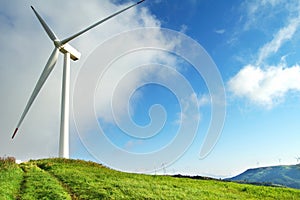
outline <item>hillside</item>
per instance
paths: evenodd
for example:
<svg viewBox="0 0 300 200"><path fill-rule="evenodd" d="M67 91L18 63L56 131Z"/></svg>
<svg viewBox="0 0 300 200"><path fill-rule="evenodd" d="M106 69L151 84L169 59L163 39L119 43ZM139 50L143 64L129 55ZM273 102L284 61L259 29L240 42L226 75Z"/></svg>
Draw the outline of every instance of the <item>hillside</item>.
<svg viewBox="0 0 300 200"><path fill-rule="evenodd" d="M120 172L112 170L95 163L77 160L57 159L46 159L27 162L18 165L11 162L3 162L3 158L0 163L0 199L100 199L300 199L300 190L274 187L258 186L213 180L197 180L186 178L180 178L165 176L134 174Z"/></svg>
<svg viewBox="0 0 300 200"><path fill-rule="evenodd" d="M227 180L235 181L253 183L265 183L269 184L280 185L288 187L300 189L300 166L299 164L297 165L291 165L283 166L285 165L279 166L266 167L251 169L247 170L241 174L232 178L231 178Z"/></svg>

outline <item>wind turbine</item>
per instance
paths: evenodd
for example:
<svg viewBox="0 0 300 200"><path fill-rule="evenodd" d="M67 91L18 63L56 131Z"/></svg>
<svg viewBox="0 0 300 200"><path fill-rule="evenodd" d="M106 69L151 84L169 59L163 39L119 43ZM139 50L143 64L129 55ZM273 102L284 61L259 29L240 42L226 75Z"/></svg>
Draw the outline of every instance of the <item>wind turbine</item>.
<svg viewBox="0 0 300 200"><path fill-rule="evenodd" d="M146 0L142 0L117 12L93 24L77 33L63 40L59 40L58 38L38 13L31 5L31 7L36 16L43 27L47 34L54 44L54 49L51 54L39 79L31 95L23 112L15 130L12 136L12 140L14 138L17 132L29 110L31 106L55 65L57 61L58 57L59 51L64 54L63 75L62 86L61 114L60 134L59 149L59 157L69 158L69 109L70 87L70 58L74 61L79 60L81 54L74 48L67 43L72 40L91 29L119 14L141 3Z"/></svg>

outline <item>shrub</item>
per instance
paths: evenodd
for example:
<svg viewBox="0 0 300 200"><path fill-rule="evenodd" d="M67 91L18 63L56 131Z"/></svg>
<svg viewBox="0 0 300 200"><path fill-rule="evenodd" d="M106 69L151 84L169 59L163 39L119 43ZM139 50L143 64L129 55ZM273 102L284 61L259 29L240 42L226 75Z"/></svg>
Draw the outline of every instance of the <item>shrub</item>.
<svg viewBox="0 0 300 200"><path fill-rule="evenodd" d="M16 159L13 157L0 157L0 167L6 169L4 168L8 168L16 165Z"/></svg>

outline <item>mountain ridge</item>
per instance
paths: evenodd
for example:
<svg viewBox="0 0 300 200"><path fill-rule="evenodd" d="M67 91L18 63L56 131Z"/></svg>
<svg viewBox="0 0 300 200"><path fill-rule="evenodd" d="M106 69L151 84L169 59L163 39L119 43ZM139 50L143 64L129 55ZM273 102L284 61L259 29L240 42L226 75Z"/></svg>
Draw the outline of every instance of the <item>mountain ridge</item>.
<svg viewBox="0 0 300 200"><path fill-rule="evenodd" d="M293 188L298 189L300 189L300 164L295 164L297 165L287 165L269 166L265 167L251 168L236 176L229 178L225 179L225 180L237 182L242 183L259 184L277 186L281 186Z"/></svg>

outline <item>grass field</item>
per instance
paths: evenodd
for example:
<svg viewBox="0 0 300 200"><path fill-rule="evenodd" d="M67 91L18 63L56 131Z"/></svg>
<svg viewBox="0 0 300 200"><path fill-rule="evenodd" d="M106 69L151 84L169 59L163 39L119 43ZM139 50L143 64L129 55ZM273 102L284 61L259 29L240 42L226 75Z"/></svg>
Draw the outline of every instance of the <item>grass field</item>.
<svg viewBox="0 0 300 200"><path fill-rule="evenodd" d="M133 174L120 172L112 170L95 163L78 160L56 159L43 159L20 164L6 163L2 162L0 165L0 199L90 199L189 199L300 199L300 190L274 187L258 186L219 181L217 180L197 180L185 178L176 178L168 176L149 175Z"/></svg>

